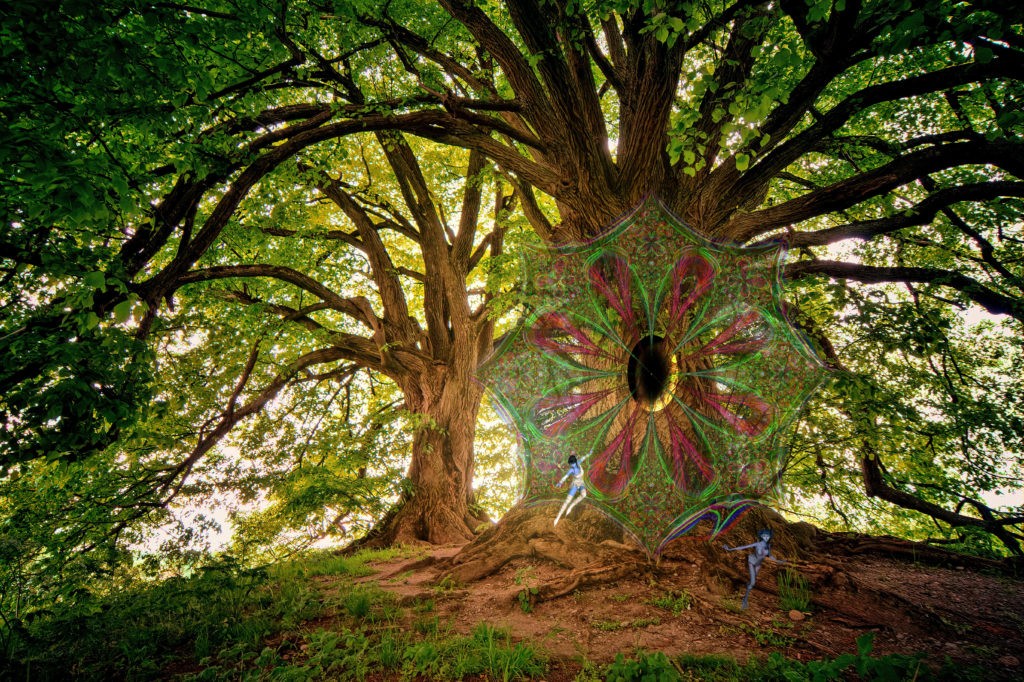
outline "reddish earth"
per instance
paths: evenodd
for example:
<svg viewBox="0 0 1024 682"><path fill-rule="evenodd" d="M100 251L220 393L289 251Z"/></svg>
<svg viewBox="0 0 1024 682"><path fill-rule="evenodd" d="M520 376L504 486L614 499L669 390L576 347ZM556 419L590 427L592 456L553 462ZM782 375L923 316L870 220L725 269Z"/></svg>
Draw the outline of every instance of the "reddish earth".
<svg viewBox="0 0 1024 682"><path fill-rule="evenodd" d="M448 578L460 546L428 547L426 558L400 559L376 565L378 574L362 579L397 595L403 604L432 599L436 615L456 632L467 633L480 621L510 630L515 641L526 641L546 650L553 660L549 679L572 679L584 659L597 664L611 662L619 652L630 656L638 650L730 656L741 662L776 650L793 659L808 660L856 652L855 639L867 632L875 632L873 655L926 653L926 663L938 666L947 658L964 665L985 665L995 679L1024 679L1024 580L1010 576L1005 566L891 538L828 534L804 526L798 543L776 545L775 553L788 560L810 583L811 604L803 613L781 609L776 565L766 562L746 611L739 610L746 570L743 553L728 554L703 540L681 540L656 564L638 560L635 570L610 582L586 584L563 595L528 603L522 591L555 583L562 584L575 573L592 575L594 567L563 568L542 555L517 557L490 574L463 585ZM690 605L676 612L653 604L686 594Z"/></svg>

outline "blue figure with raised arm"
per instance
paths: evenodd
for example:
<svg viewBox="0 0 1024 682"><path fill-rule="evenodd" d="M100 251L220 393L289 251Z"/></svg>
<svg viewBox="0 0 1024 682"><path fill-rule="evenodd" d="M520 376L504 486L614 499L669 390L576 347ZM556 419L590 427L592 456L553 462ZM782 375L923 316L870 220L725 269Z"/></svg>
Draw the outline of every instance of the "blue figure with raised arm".
<svg viewBox="0 0 1024 682"><path fill-rule="evenodd" d="M566 517L579 502L586 497L586 489L584 484L583 471L575 455L570 455L568 459L569 469L556 485L560 488L571 476L571 482L568 494L558 514L553 521L556 527L564 512Z"/></svg>
<svg viewBox="0 0 1024 682"><path fill-rule="evenodd" d="M754 549L751 553L747 555L747 560L750 578L742 602L742 609L748 608L748 597L756 581L757 575L766 557L777 563L785 565L786 562L775 557L771 552L770 544L773 533L771 529L760 529L757 534L759 538L758 542L744 546L731 548L726 545L722 546L728 551L739 551L747 549Z"/></svg>

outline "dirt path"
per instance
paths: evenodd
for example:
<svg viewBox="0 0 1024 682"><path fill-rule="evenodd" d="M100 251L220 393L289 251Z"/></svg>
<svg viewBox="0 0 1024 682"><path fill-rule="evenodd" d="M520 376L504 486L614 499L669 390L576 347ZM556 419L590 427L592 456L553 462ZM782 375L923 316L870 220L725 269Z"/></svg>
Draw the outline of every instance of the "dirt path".
<svg viewBox="0 0 1024 682"><path fill-rule="evenodd" d="M926 653L929 663L940 664L948 657L961 664L985 665L994 671L993 679L1024 679L1024 581L989 572L980 572L969 567L924 565L905 558L825 552L796 566L811 581L811 605L802 613L780 609L776 567L766 563L746 611L739 610L744 568L742 555L735 555L736 571L710 579L698 553L678 552L624 579L583 589L549 601L530 604L529 589L559 577L565 570L545 560L515 560L494 574L465 586L441 581L442 570L460 546L433 548L425 558L377 564L378 574L362 579L393 593L406 605L431 603L439 621L464 634L481 621L510 630L514 639L537 644L566 665L583 659L606 664L619 653L631 654L639 649L669 654L726 655L742 661L776 651L804 661L856 651L855 639L868 631L875 632L873 655Z"/></svg>

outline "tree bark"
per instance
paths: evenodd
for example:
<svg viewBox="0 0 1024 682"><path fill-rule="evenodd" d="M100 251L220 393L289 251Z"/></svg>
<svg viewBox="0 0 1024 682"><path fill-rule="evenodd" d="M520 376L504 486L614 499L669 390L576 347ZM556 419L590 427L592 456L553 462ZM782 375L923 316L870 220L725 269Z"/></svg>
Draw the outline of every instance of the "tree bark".
<svg viewBox="0 0 1024 682"><path fill-rule="evenodd" d="M408 405L421 421L414 433L411 462L407 476L408 486L393 513L382 519L367 537L366 544L373 546L385 546L397 544L458 544L471 540L488 517L476 508L473 490L473 443L482 389L457 370L447 368L438 371L439 379L430 384L443 383L435 397L430 391L420 399L408 403L408 397L420 391L406 390Z"/></svg>

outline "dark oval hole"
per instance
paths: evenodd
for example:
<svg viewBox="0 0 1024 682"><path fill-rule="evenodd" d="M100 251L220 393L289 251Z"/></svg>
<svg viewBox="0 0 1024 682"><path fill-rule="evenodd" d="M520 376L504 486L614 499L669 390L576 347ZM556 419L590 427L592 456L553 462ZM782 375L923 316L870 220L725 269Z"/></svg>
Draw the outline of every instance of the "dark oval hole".
<svg viewBox="0 0 1024 682"><path fill-rule="evenodd" d="M648 404L655 402L663 394L670 377L670 364L663 337L652 334L640 339L631 351L627 369L627 380L630 393L634 400Z"/></svg>

